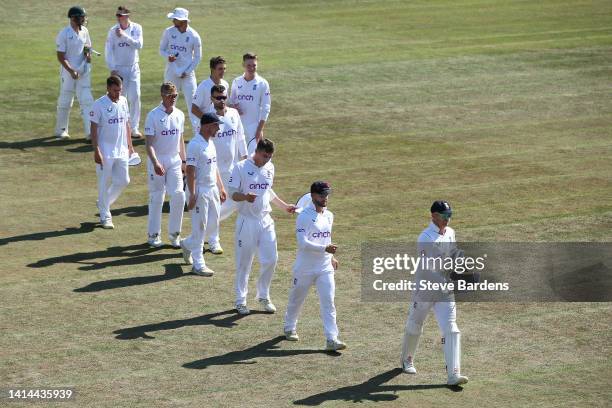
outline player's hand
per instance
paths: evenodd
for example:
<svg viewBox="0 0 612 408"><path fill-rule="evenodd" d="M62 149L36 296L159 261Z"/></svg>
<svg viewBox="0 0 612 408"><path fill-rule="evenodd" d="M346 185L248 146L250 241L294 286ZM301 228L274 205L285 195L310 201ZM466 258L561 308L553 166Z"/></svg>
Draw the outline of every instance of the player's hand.
<svg viewBox="0 0 612 408"><path fill-rule="evenodd" d="M333 244L326 245L325 252L333 254L335 254L337 250L337 245Z"/></svg>
<svg viewBox="0 0 612 408"><path fill-rule="evenodd" d="M181 171L184 175L186 171L186 163L183 162L181 165Z"/></svg>
<svg viewBox="0 0 612 408"><path fill-rule="evenodd" d="M165 170L162 165L158 162L157 161L154 165L154 169L155 173L159 176L164 176L165 174Z"/></svg>
<svg viewBox="0 0 612 408"><path fill-rule="evenodd" d="M187 75L187 73L185 72L183 72L180 77L181 78L185 78Z"/></svg>
<svg viewBox="0 0 612 408"><path fill-rule="evenodd" d="M295 214L297 207L294 205L289 205L284 209L290 214Z"/></svg>
<svg viewBox="0 0 612 408"><path fill-rule="evenodd" d="M249 192L245 194L245 200L250 203L252 203L256 200L257 196L258 195Z"/></svg>
<svg viewBox="0 0 612 408"><path fill-rule="evenodd" d="M263 138L263 130L257 130L255 134L256 142L258 142L262 140Z"/></svg>
<svg viewBox="0 0 612 408"><path fill-rule="evenodd" d="M121 37L123 34L123 30L119 27L118 26L115 30L115 35L116 33L117 37Z"/></svg>
<svg viewBox="0 0 612 408"><path fill-rule="evenodd" d="M70 76L75 80L77 80L79 77L79 72L73 69L69 71Z"/></svg>
<svg viewBox="0 0 612 408"><path fill-rule="evenodd" d="M103 161L101 153L99 148L96 148L94 151L94 161L101 166L101 169L103 166Z"/></svg>
<svg viewBox="0 0 612 408"><path fill-rule="evenodd" d="M337 270L339 266L339 262L338 261L334 256L331 261L332 266L334 270Z"/></svg>
<svg viewBox="0 0 612 408"><path fill-rule="evenodd" d="M168 61L170 62L174 62L176 60L176 56L175 55L172 55L168 56Z"/></svg>
<svg viewBox="0 0 612 408"><path fill-rule="evenodd" d="M188 208L189 210L193 210L195 208L197 200L197 195L193 194L190 194L190 197L188 203Z"/></svg>
<svg viewBox="0 0 612 408"><path fill-rule="evenodd" d="M243 116L243 111L240 107L240 103L239 105L238 103L233 106L237 111L238 111L239 115Z"/></svg>
<svg viewBox="0 0 612 408"><path fill-rule="evenodd" d="M220 199L221 203L224 203L227 199L227 194L224 188L220 192Z"/></svg>

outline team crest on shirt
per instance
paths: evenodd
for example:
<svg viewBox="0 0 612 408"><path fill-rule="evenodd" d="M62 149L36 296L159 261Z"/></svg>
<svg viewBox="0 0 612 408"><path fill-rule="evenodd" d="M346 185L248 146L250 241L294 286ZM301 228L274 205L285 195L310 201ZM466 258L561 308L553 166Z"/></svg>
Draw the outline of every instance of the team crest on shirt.
<svg viewBox="0 0 612 408"><path fill-rule="evenodd" d="M189 42L189 37L187 36L185 41L186 43Z"/></svg>
<svg viewBox="0 0 612 408"><path fill-rule="evenodd" d="M270 178L272 178L272 174L270 170L267 170L267 176Z"/></svg>
<svg viewBox="0 0 612 408"><path fill-rule="evenodd" d="M162 124L166 122L166 118L161 118L160 121Z"/></svg>
<svg viewBox="0 0 612 408"><path fill-rule="evenodd" d="M253 176L254 174L254 172L247 172L248 175Z"/></svg>
<svg viewBox="0 0 612 408"><path fill-rule="evenodd" d="M242 85L238 85L238 89L241 89L242 87Z"/></svg>
<svg viewBox="0 0 612 408"><path fill-rule="evenodd" d="M70 35L69 40L71 40L75 37L73 36L71 36Z"/></svg>
<svg viewBox="0 0 612 408"><path fill-rule="evenodd" d="M253 90L254 92L257 88L257 84L254 84L253 86Z"/></svg>
<svg viewBox="0 0 612 408"><path fill-rule="evenodd" d="M176 39L176 35L171 35L172 39Z"/></svg>
<svg viewBox="0 0 612 408"><path fill-rule="evenodd" d="M113 111L113 108L114 107L110 106L106 109L108 111L106 112L110 112L109 113Z"/></svg>

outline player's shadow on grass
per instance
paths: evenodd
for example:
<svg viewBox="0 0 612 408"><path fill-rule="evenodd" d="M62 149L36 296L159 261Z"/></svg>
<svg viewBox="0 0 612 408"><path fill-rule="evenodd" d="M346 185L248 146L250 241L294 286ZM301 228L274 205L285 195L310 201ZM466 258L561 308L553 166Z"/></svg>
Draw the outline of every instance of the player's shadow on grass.
<svg viewBox="0 0 612 408"><path fill-rule="evenodd" d="M403 372L400 368L395 368L371 378L360 384L344 387L310 396L303 399L294 401L294 405L299 405L316 406L328 401L343 401L357 403L368 401L380 402L389 401L393 401L399 398L397 391L425 390L429 389L446 388L454 392L459 392L463 389L458 386L450 386L445 384L405 385L383 385Z"/></svg>
<svg viewBox="0 0 612 408"><path fill-rule="evenodd" d="M39 138L22 141L8 142L0 141L0 149L6 149L25 150L30 148L43 147L57 147L68 146L76 144L80 144L84 143L84 139L58 139L52 135L51 136Z"/></svg>
<svg viewBox="0 0 612 408"><path fill-rule="evenodd" d="M210 357L184 364L183 367L193 369L205 369L214 365L254 364L257 362L252 360L258 358L275 358L306 354L326 354L332 356L339 356L340 353L321 350L302 350L288 349L284 350L279 348L278 343L286 339L284 336L279 336L243 350L229 352L222 355Z"/></svg>
<svg viewBox="0 0 612 408"><path fill-rule="evenodd" d="M158 253L169 247L151 248L147 243L127 246L114 246L102 251L84 252L43 259L27 265L30 267L37 268L47 267L60 263L70 263L85 264L79 268L81 270L98 270L108 267L112 267L150 263L175 258L181 258L181 253L175 250L172 252ZM106 258L120 258L107 261L99 262L98 260Z"/></svg>
<svg viewBox="0 0 612 408"><path fill-rule="evenodd" d="M114 279L95 282L91 283L85 287L74 289L74 292L96 292L127 287L157 283L178 278L185 276L192 275L191 273L185 274L184 275L180 264L167 264L164 265L165 273L161 275L155 275L124 278Z"/></svg>
<svg viewBox="0 0 612 408"><path fill-rule="evenodd" d="M90 222L81 223L80 227L68 227L63 230L34 233L0 239L0 246L13 242L46 240L44 239L69 235L87 233L92 232L96 228L100 228L99 224Z"/></svg>
<svg viewBox="0 0 612 408"><path fill-rule="evenodd" d="M151 324L115 330L112 334L116 334L116 339L127 340L131 340L140 338L147 339L156 338L146 333L169 330L173 330L188 326L198 326L211 325L222 328L230 328L237 325L237 321L248 316L239 314L233 309L225 311L207 314L189 319L174 320ZM251 311L251 315L258 314L267 314L262 311Z"/></svg>
<svg viewBox="0 0 612 408"><path fill-rule="evenodd" d="M114 216L124 215L128 217L140 217L148 215L148 204L137 206L130 206L122 208L111 209L111 214ZM164 201L162 208L162 213L169 214L170 210L169 201ZM96 214L97 216L100 214Z"/></svg>

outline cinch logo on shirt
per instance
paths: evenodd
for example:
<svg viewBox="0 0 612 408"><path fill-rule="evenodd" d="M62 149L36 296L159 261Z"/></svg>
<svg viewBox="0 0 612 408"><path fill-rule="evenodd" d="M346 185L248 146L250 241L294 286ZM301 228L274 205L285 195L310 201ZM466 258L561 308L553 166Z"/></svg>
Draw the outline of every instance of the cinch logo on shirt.
<svg viewBox="0 0 612 408"><path fill-rule="evenodd" d="M268 183L252 183L249 185L249 189L256 190L266 190L271 185Z"/></svg>
<svg viewBox="0 0 612 408"><path fill-rule="evenodd" d="M129 47L130 45L131 44L124 42L122 42L118 44L118 47Z"/></svg>
<svg viewBox="0 0 612 408"><path fill-rule="evenodd" d="M312 234L312 237L315 238L327 238L331 236L331 232L329 231L323 231L321 232L316 232Z"/></svg>
<svg viewBox="0 0 612 408"><path fill-rule="evenodd" d="M168 130L162 130L161 135L164 136L176 135L179 134L179 130L177 129L172 129Z"/></svg>
<svg viewBox="0 0 612 408"><path fill-rule="evenodd" d="M114 124L123 123L125 120L125 118L121 117L119 118L112 118L108 119L108 124Z"/></svg>
<svg viewBox="0 0 612 408"><path fill-rule="evenodd" d="M181 46L172 44L170 47L171 50L175 50L181 52L187 52L187 48L185 46Z"/></svg>
<svg viewBox="0 0 612 408"><path fill-rule="evenodd" d="M235 135L236 133L236 131L234 129L230 129L232 130L217 133L217 137L219 138L226 137L230 137Z"/></svg>
<svg viewBox="0 0 612 408"><path fill-rule="evenodd" d="M237 99L240 100L251 101L255 100L254 99L253 95L239 95Z"/></svg>

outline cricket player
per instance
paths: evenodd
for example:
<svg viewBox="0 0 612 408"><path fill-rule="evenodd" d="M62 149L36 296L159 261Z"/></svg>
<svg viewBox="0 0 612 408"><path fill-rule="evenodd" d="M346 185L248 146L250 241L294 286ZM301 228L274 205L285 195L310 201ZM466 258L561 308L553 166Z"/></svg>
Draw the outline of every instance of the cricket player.
<svg viewBox="0 0 612 408"><path fill-rule="evenodd" d="M230 106L235 108L239 111L245 131L249 155L253 154L253 152L259 141L263 139L263 131L271 109L271 103L270 88L268 82L263 78L257 74L257 55L252 53L245 53L243 57L244 74L235 78L232 82L230 97Z"/></svg>
<svg viewBox="0 0 612 408"><path fill-rule="evenodd" d="M180 243L186 263L193 265L192 273L203 276L211 276L215 273L206 266L203 254L203 248L207 225L211 223L218 223L218 219L221 202L226 201L227 195L217 167L217 155L214 143L210 140L217 134L221 120L214 112L209 112L202 115L200 125L200 134L192 139L188 144L186 162L187 187L190 193L188 204L191 216L192 228L192 234Z"/></svg>
<svg viewBox="0 0 612 408"><path fill-rule="evenodd" d="M75 92L80 105L86 139L90 140L90 124L89 113L94 102L91 90L90 64L91 60L91 55L90 51L92 44L87 28L85 27L87 15L83 7L75 6L68 10L69 25L60 31L56 39L57 58L60 64L60 92L57 104L57 120L54 133L57 138L62 139L69 138L69 117L74 98Z"/></svg>
<svg viewBox="0 0 612 408"><path fill-rule="evenodd" d="M119 6L116 12L117 23L109 30L105 47L105 55L106 63L112 75L117 75L121 77L123 81L123 91L129 103L131 115L130 120L133 138L141 138L142 135L139 130L139 125L141 112L140 89L139 51L143 46L143 31L140 25L130 20L130 10L123 6Z"/></svg>
<svg viewBox="0 0 612 408"><path fill-rule="evenodd" d="M231 198L237 202L238 212L235 235L236 267L235 287L236 295L236 311L243 316L250 313L247 305L248 281L255 253L258 252L260 267L260 274L257 284L257 299L266 312L271 313L276 312L276 308L271 301L269 292L278 257L274 221L270 215L271 210L270 201L286 212L291 214L295 213L296 207L288 204L277 196L272 189L275 170L271 161L274 151L274 143L268 139L261 139L253 155L235 165L228 183L228 190Z"/></svg>
<svg viewBox="0 0 612 408"><path fill-rule="evenodd" d="M165 30L162 36L160 44L160 55L166 59L166 65L164 77L164 81L174 83L184 96L187 108L187 113L190 114L191 110L191 106L197 85L195 73L197 67L200 62L202 53L202 45L200 36L194 29L189 26L188 10L181 8L176 8L166 16L173 21L173 25ZM190 115L192 123L198 119Z"/></svg>
<svg viewBox="0 0 612 408"><path fill-rule="evenodd" d="M327 209L328 197L331 192L331 187L329 183L322 181L316 181L311 186L310 190L313 205L304 207L296 221L297 255L293 270L293 286L290 292L285 319L284 330L287 341L299 341L296 329L299 314L306 297L311 286L315 286L319 297L320 313L326 339L326 350L333 351L341 350L346 348L346 344L338 339L338 328L336 322L336 311L334 303L335 289L334 271L338 269L338 262L334 256L338 247L332 243L331 236L333 221L333 213Z"/></svg>
<svg viewBox="0 0 612 408"><path fill-rule="evenodd" d="M121 95L122 89L122 80L117 76L109 76L107 80L107 94L95 101L90 113L91 127L91 137L98 181L98 206L102 228L109 229L114 229L111 216L110 207L130 181L128 167L128 158L134 151L132 146L128 104L126 98Z"/></svg>
<svg viewBox="0 0 612 408"><path fill-rule="evenodd" d="M148 158L149 211L148 216L148 244L153 247L158 247L162 246L161 235L161 222L163 202L166 190L170 197L170 209L168 231L170 244L176 248L180 248L180 238L185 200L185 194L183 190L183 173L186 161L185 146L183 137L185 116L183 112L174 106L178 93L175 85L169 82L164 82L160 88L162 103L148 113L145 123L146 146Z"/></svg>
<svg viewBox="0 0 612 408"><path fill-rule="evenodd" d="M240 161L247 158L247 151L244 133L240 117L236 109L230 108L226 106L227 94L227 89L222 85L213 85L209 93L212 95L213 107L216 113L221 119L221 123L218 132L213 140L217 153L217 163L222 180L224 185L228 185L234 166ZM212 223L207 229L209 248L210 252L214 254L222 254L223 250L220 244L219 231L219 223ZM233 200L227 200L221 204L219 222L229 217L236 209L236 202Z"/></svg>
<svg viewBox="0 0 612 408"><path fill-rule="evenodd" d="M229 90L229 86L224 77L226 69L226 60L221 56L210 58L210 76L199 84L196 90L193 101L191 105L191 113L196 119L193 124L194 135L199 133L199 120L203 113L207 112L213 109L213 106L211 98L211 88L215 85L222 85L227 90Z"/></svg>
<svg viewBox="0 0 612 408"><path fill-rule="evenodd" d="M456 306L453 292L446 293L439 291L433 293L417 289L414 293L411 302L403 340L401 359L401 367L405 373L416 374L416 369L414 365L414 357L425 320L432 309L436 317L442 336L442 342L448 377L447 384L452 385L460 385L468 382L468 377L461 375L460 367L460 332L456 322ZM434 202L431 207L431 221L428 227L419 235L417 247L419 255L423 258L441 258L452 257L456 250L455 230L448 226L452 214L452 210L448 202L439 200ZM431 266L420 265L416 273L417 287L422 280L444 282L450 279L442 270L436 270L433 261Z"/></svg>

